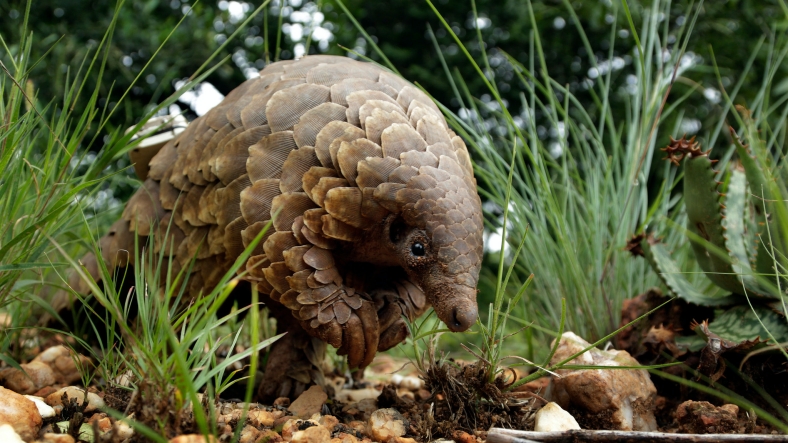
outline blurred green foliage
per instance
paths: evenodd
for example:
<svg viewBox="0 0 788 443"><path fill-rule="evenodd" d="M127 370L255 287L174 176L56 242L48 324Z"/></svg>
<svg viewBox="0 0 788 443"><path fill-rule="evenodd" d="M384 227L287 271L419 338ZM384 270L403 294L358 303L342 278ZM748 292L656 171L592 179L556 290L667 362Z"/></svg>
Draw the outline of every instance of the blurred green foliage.
<svg viewBox="0 0 788 443"><path fill-rule="evenodd" d="M123 110L111 119L111 124L124 128L139 119L147 108L173 92L175 80L190 76L260 3L206 0L197 3L181 0L128 0L122 4L106 0L32 0L29 22L36 41L32 59L52 51L34 70L32 76L40 101L62 96L66 79L100 40L117 6L122 9L110 48L98 106L115 103L181 19L188 15L134 86ZM583 92L591 80L612 68L614 90L624 94L631 86L635 41L619 0L533 0L533 11L544 45L547 68L551 76L590 104L595 97ZM692 78L679 79L672 93L681 95L693 87L699 87L688 103L680 127L692 133L714 119L720 85L711 66L712 50L720 68L722 87L733 86L761 36L776 38L784 31L787 22L784 0L721 0L706 3L688 47L688 60L695 60ZM257 15L239 36L222 50L217 60L229 55L230 59L207 80L225 95L245 79L244 72L262 68L268 60L277 58L276 39L281 38L281 58L292 58L296 52L343 54L347 48L377 60L378 56L371 50L335 0L273 0L267 12ZM406 78L422 85L439 100L456 110L458 106L430 36L432 30L451 70L457 68L465 78L474 78L470 65L424 0L346 0L347 7ZM477 0L478 20L474 20L472 0L434 0L436 6L477 60L481 59L477 28L488 51L490 68L501 93L517 115L520 101L516 77L501 50L524 62L533 48L528 3L524 0ZM9 45L17 42L27 2L17 0L0 6L0 34ZM673 3L671 16L660 23L666 32L668 48L677 46L674 32L686 18L693 1L678 0ZM627 0L636 29L641 26L642 14L651 1ZM599 67L592 66L575 20L580 20ZM753 96L761 81L754 78L741 90L743 96ZM755 73L770 55L765 48L755 58ZM481 79L477 78L469 85L471 93L483 91ZM281 14L283 35L276 36ZM549 127L539 137L550 137ZM621 105L618 113L628 112Z"/></svg>

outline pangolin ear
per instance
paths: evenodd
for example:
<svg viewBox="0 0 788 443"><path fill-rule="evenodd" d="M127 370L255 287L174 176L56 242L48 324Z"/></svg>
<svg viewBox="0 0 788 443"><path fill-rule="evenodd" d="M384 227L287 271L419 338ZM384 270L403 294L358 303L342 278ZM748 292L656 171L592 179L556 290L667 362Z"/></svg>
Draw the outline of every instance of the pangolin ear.
<svg viewBox="0 0 788 443"><path fill-rule="evenodd" d="M405 236L407 231L407 225L402 217L398 216L392 221L389 227L389 237L390 241L394 244L398 244Z"/></svg>

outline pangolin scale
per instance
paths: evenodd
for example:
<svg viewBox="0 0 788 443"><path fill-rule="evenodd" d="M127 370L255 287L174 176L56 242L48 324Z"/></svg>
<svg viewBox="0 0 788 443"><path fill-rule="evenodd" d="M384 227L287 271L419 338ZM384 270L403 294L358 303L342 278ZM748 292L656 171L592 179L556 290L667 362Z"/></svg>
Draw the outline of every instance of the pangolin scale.
<svg viewBox="0 0 788 443"><path fill-rule="evenodd" d="M482 211L469 155L463 140L449 129L439 109L427 95L402 78L373 64L335 56L309 56L300 60L274 62L230 93L218 106L194 121L148 163L148 177L100 244L101 257L110 269L133 264L134 236L153 237L154 253L162 252L174 270L185 269L196 256L186 284L191 298L215 286L243 250L272 219L272 225L247 261L242 278L258 288L285 337L274 344L259 394L264 398L296 394L310 383L321 381L317 361L327 342L346 355L351 368L368 366L376 352L399 344L408 334L402 315L413 319L431 306L451 330L466 330L477 318L476 288L482 255ZM97 258L90 254L82 260L93 276L98 277ZM88 293L85 284L75 275L69 283L76 292Z"/></svg>

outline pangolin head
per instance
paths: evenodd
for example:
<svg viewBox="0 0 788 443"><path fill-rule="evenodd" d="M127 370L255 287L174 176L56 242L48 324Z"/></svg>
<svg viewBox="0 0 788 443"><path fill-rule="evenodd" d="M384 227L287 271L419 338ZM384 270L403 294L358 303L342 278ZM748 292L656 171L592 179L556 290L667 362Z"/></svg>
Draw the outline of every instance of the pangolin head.
<svg viewBox="0 0 788 443"><path fill-rule="evenodd" d="M476 291L483 250L483 226L481 204L472 173L449 157L442 156L438 167L426 166L419 167L419 173L408 181L405 186L395 191L395 198L401 211L391 216L388 225L388 239L395 250L400 264L414 281L418 282L441 320L454 332L465 331L474 324L478 316Z"/></svg>

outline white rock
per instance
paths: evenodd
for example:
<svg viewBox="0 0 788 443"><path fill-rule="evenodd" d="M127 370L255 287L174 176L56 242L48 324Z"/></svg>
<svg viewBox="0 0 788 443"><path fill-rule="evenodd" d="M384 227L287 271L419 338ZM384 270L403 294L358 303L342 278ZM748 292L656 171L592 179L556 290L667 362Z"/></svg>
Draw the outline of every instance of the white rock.
<svg viewBox="0 0 788 443"><path fill-rule="evenodd" d="M549 397L564 408L572 407L589 420L598 420L604 429L631 431L657 431L657 426L654 414L656 395L656 389L646 370L624 369L590 369L582 370L560 369L555 372L559 375L552 378ZM593 348L567 363L574 365L615 366L639 366L638 362L625 351L609 350L605 351ZM590 344L572 332L563 333L558 349L552 359L550 364L556 364L588 347Z"/></svg>
<svg viewBox="0 0 788 443"><path fill-rule="evenodd" d="M126 419L116 422L115 428L116 436L123 440L131 437L134 433L133 428L127 423ZM133 415L127 418L131 419Z"/></svg>
<svg viewBox="0 0 788 443"><path fill-rule="evenodd" d="M373 440L386 442L390 437L402 437L406 432L406 422L403 416L395 409L387 408L385 409L379 409L372 413L368 422L368 431Z"/></svg>
<svg viewBox="0 0 788 443"><path fill-rule="evenodd" d="M46 404L43 398L41 397L29 395L25 395L25 397L34 402L42 418L45 419L54 417L56 414L54 408Z"/></svg>
<svg viewBox="0 0 788 443"><path fill-rule="evenodd" d="M549 402L535 414L535 426L534 431L539 432L559 432L569 430L579 430L581 428L573 416L563 409L556 402Z"/></svg>
<svg viewBox="0 0 788 443"><path fill-rule="evenodd" d="M7 424L2 424L4 425L0 425L0 441L7 443L25 443L23 439L17 433L11 425Z"/></svg>

